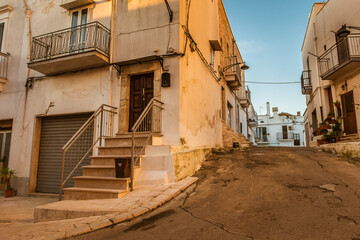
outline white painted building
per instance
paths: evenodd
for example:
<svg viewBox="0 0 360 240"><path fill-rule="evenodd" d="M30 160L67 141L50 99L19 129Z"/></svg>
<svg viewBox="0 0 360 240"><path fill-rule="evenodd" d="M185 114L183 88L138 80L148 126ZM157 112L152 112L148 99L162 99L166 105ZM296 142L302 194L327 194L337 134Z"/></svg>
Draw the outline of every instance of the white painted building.
<svg viewBox="0 0 360 240"><path fill-rule="evenodd" d="M304 131L304 120L299 111L297 115L292 115L288 113L278 113L278 108L274 106L273 111L271 116L270 111L270 105L271 104L267 103L267 111L266 115L258 115L257 121L258 125L255 129L256 133L256 144L259 146L271 146L294 147L301 147L305 146Z"/></svg>

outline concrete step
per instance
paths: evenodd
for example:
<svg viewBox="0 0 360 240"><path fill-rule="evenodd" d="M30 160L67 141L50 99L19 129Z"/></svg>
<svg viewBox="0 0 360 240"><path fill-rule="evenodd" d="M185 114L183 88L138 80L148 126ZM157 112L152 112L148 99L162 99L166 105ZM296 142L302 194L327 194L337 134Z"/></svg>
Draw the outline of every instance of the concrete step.
<svg viewBox="0 0 360 240"><path fill-rule="evenodd" d="M142 171L140 175L136 178L135 177L134 183L135 187L145 186L152 185L157 185L166 184L170 183L169 177L167 171Z"/></svg>
<svg viewBox="0 0 360 240"><path fill-rule="evenodd" d="M119 198L127 194L129 192L126 190L116 190L106 189L86 188L80 188L75 187L71 188L65 188L64 191L64 199L67 200L83 200L98 199L102 199Z"/></svg>
<svg viewBox="0 0 360 240"><path fill-rule="evenodd" d="M75 181L74 186L78 188L90 188L105 189L124 190L128 190L128 188L130 180L129 178L116 178L104 177L84 176L73 177Z"/></svg>
<svg viewBox="0 0 360 240"><path fill-rule="evenodd" d="M90 177L99 177L116 178L116 173L115 164L114 164L110 166L102 165L95 165L83 166L83 176ZM140 166L134 166L134 176L135 178L140 175L141 170L142 170Z"/></svg>
<svg viewBox="0 0 360 240"><path fill-rule="evenodd" d="M110 147L106 146L104 147L98 147L98 155L131 155L131 146L129 147ZM134 149L136 152L140 151L141 148L138 147Z"/></svg>
<svg viewBox="0 0 360 240"><path fill-rule="evenodd" d="M112 166L99 166L97 165L83 166L83 176L87 176L102 177L110 177L115 178L116 176L115 168L115 164Z"/></svg>
<svg viewBox="0 0 360 240"><path fill-rule="evenodd" d="M115 164L115 159L131 159L131 155L117 155L119 156L113 155L109 155L107 156L92 156L91 159L91 165L106 166L114 166Z"/></svg>
<svg viewBox="0 0 360 240"><path fill-rule="evenodd" d="M132 138L130 134L130 136L124 135L126 136L120 136L122 135L114 137L109 138L105 138L105 146L113 147L116 146L125 146L131 147L132 142ZM147 137L141 136L143 137L139 136L141 137L136 137L136 138L137 143L138 141L145 142L147 139ZM151 144L151 141L150 142Z"/></svg>

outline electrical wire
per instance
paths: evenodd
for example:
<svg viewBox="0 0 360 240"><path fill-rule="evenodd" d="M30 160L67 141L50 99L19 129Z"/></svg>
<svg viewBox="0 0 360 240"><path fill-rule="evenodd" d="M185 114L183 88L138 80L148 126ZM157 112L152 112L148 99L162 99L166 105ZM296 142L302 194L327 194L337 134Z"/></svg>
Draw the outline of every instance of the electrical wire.
<svg viewBox="0 0 360 240"><path fill-rule="evenodd" d="M297 84L302 83L297 81L298 82L265 82L249 81L245 81L246 83L259 84L275 84L273 85L278 84Z"/></svg>

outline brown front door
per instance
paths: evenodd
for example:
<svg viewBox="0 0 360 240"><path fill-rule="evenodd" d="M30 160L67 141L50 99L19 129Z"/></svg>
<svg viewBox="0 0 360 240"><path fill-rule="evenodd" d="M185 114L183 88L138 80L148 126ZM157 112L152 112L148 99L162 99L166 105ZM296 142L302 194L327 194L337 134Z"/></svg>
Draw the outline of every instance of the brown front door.
<svg viewBox="0 0 360 240"><path fill-rule="evenodd" d="M144 110L153 97L154 81L154 74L152 73L147 74L132 76L130 84L131 85L130 92L130 101L129 122L129 130L130 130Z"/></svg>
<svg viewBox="0 0 360 240"><path fill-rule="evenodd" d="M341 96L343 112L344 128L346 134L352 134L357 133L357 127L356 120L355 107L354 102L353 91L351 91Z"/></svg>
<svg viewBox="0 0 360 240"><path fill-rule="evenodd" d="M283 135L283 139L288 139L288 135L287 126L282 126Z"/></svg>

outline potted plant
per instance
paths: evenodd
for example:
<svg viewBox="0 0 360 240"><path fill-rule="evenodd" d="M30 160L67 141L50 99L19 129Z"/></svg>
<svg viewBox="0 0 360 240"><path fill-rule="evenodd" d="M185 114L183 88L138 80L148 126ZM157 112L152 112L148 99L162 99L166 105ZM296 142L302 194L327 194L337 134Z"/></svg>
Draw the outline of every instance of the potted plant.
<svg viewBox="0 0 360 240"><path fill-rule="evenodd" d="M335 101L334 104L336 108L340 108L340 103L337 99L336 103Z"/></svg>
<svg viewBox="0 0 360 240"><path fill-rule="evenodd" d="M11 182L10 184L12 178L16 177L15 172L15 170L12 170L8 168L2 168L0 174L1 180L5 185L5 197L13 197L14 195L14 191L11 186Z"/></svg>

